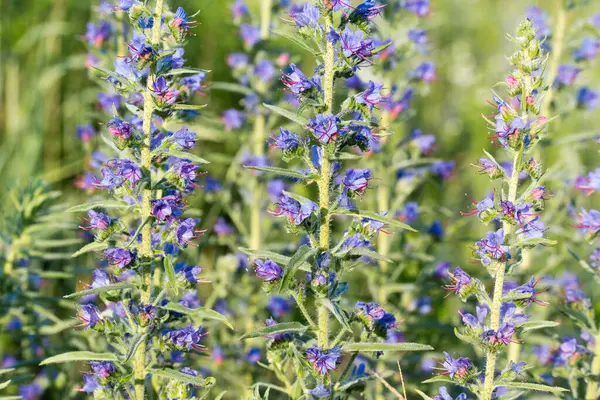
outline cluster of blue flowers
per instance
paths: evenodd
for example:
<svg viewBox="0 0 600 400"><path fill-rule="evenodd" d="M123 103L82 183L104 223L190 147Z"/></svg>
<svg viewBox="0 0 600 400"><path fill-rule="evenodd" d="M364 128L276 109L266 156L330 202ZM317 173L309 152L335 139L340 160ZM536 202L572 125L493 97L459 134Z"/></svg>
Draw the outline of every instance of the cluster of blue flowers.
<svg viewBox="0 0 600 400"><path fill-rule="evenodd" d="M199 165L207 162L190 152L196 144L196 135L183 124L195 117L202 106L186 104L202 89L206 71L186 67L182 45L194 23L181 7L172 13L158 0L153 11L146 4L133 0L124 0L113 6L102 5L100 23L90 23L85 37L91 48L88 64L107 81L107 91L98 96L100 107L113 117L103 126L106 133L97 133L88 123L77 130L85 144L99 134L107 144L106 155L97 151L92 155L91 169L80 182L80 187L93 191L101 191L111 195L112 200L98 200L75 207L71 211L88 211L81 228L93 235L92 242L78 251L77 255L93 251L102 255L104 268L95 270L90 288L70 295L81 300L79 318L83 328L99 332L105 339L110 353L66 353L44 361L48 363L77 359L90 360L91 373L84 375L83 391L113 398L127 395L142 399L149 390L146 377L169 378L158 394L170 399L189 398L199 391L211 388L215 380L187 367L182 353L204 350L205 329L197 325L198 318L192 317L200 305L195 289L201 278L202 268L177 261L183 250L204 232L198 228L199 220L185 216L186 199L198 187ZM127 40L126 48L102 48L113 34L117 40ZM102 59L114 58L114 69L110 69ZM125 28L124 19L129 19L132 28Z"/></svg>

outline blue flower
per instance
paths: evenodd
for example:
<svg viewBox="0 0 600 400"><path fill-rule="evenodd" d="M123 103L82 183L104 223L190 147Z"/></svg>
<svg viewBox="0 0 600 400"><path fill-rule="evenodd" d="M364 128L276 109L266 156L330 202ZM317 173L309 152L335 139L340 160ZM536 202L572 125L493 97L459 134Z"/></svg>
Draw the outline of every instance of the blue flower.
<svg viewBox="0 0 600 400"><path fill-rule="evenodd" d="M103 253L107 258L110 265L116 266L122 269L129 265L136 257L136 255L130 251L122 248L108 248Z"/></svg>
<svg viewBox="0 0 600 400"><path fill-rule="evenodd" d="M320 15L320 11L318 7L309 3L306 3L300 12L296 12L291 15L295 22L297 27L301 28L306 27L315 28L319 26Z"/></svg>
<svg viewBox="0 0 600 400"><path fill-rule="evenodd" d="M90 394L92 393L101 387L96 376L91 374L84 374L83 377L84 384L83 387L79 390Z"/></svg>
<svg viewBox="0 0 600 400"><path fill-rule="evenodd" d="M293 151L299 148L303 142L301 138L297 134L289 131L280 126L280 134L276 136L272 136L269 144L273 147L278 148L284 151Z"/></svg>
<svg viewBox="0 0 600 400"><path fill-rule="evenodd" d="M327 387L326 388L323 384L319 384L313 389L309 390L309 393L313 396L314 396L318 398L328 398L331 394L331 388Z"/></svg>
<svg viewBox="0 0 600 400"><path fill-rule="evenodd" d="M95 375L101 382L106 380L110 377L117 372L117 368L112 362L106 361L91 361L87 363L90 365L93 370Z"/></svg>
<svg viewBox="0 0 600 400"><path fill-rule="evenodd" d="M355 169L351 168L347 170L347 171L342 181L344 188L354 193L359 194L363 193L367 189L369 180L372 178L372 172L368 169Z"/></svg>
<svg viewBox="0 0 600 400"><path fill-rule="evenodd" d="M267 259L263 261L256 259L255 267L255 271L257 276L267 282L271 282L280 279L283 275L283 271L274 261Z"/></svg>
<svg viewBox="0 0 600 400"><path fill-rule="evenodd" d="M163 338L170 346L179 351L201 350L205 347L199 343L206 334L202 327L194 328L191 324L183 328L171 330L163 334Z"/></svg>
<svg viewBox="0 0 600 400"><path fill-rule="evenodd" d="M308 361L312 363L315 369L322 375L326 374L330 370L334 370L338 363L341 356L341 351L340 347L336 346L329 350L322 350L316 347L311 347L306 350L306 354Z"/></svg>
<svg viewBox="0 0 600 400"><path fill-rule="evenodd" d="M309 119L308 128L312 130L314 134L321 143L326 144L335 139L338 133L338 128L337 124L339 120L336 116L329 114L317 114L313 119Z"/></svg>
<svg viewBox="0 0 600 400"><path fill-rule="evenodd" d="M260 39L260 31L259 27L243 23L240 28L240 35L244 42L247 47L251 47L255 45Z"/></svg>
<svg viewBox="0 0 600 400"><path fill-rule="evenodd" d="M466 376L470 371L473 365L469 359L465 357L460 357L456 359L452 357L446 352L444 351L445 359L442 365L444 371L444 375L448 375L451 379L455 377L462 378Z"/></svg>
<svg viewBox="0 0 600 400"><path fill-rule="evenodd" d="M311 216L313 212L317 209L317 205L313 202L309 201L302 203L286 195L281 195L274 211L269 212L274 216L287 218L289 222L295 225L298 225Z"/></svg>
<svg viewBox="0 0 600 400"><path fill-rule="evenodd" d="M176 231L176 238L177 242L180 247L185 248L190 241L198 236L199 231L195 230L197 222L194 218L188 218L181 222Z"/></svg>
<svg viewBox="0 0 600 400"><path fill-rule="evenodd" d="M222 115L223 121L225 125L226 130L238 129L242 127L245 121L244 113L235 109L227 109Z"/></svg>
<svg viewBox="0 0 600 400"><path fill-rule="evenodd" d="M383 98L380 93L383 88L383 84L372 82L374 81L369 81L368 84L367 89L363 92L357 95L355 98L358 103L366 105L371 112L375 106L382 102Z"/></svg>
<svg viewBox="0 0 600 400"><path fill-rule="evenodd" d="M271 80L275 74L275 68L273 64L270 60L262 60L257 63L254 69L254 74L260 78L263 82L267 82Z"/></svg>
<svg viewBox="0 0 600 400"><path fill-rule="evenodd" d="M246 353L245 357L248 362L253 365L260 361L262 355L261 353L261 349L257 347L253 347Z"/></svg>
<svg viewBox="0 0 600 400"><path fill-rule="evenodd" d="M590 60L596 57L600 51L600 42L593 38L589 37L585 37L582 41L580 47L573 52L574 61Z"/></svg>

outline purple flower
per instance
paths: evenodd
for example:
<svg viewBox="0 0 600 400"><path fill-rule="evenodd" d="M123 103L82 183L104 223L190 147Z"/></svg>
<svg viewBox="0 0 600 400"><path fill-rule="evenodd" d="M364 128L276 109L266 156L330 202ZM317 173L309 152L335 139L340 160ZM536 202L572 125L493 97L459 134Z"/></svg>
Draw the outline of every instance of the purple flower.
<svg viewBox="0 0 600 400"><path fill-rule="evenodd" d="M585 106L588 110L592 110L600 106L600 93L596 91L593 91L587 87L581 87L577 93L577 101L579 106Z"/></svg>
<svg viewBox="0 0 600 400"><path fill-rule="evenodd" d="M156 50L151 46L145 43L145 35L135 35L132 41L128 45L131 60L136 63L137 69L143 69L148 66L149 62L157 55Z"/></svg>
<svg viewBox="0 0 600 400"><path fill-rule="evenodd" d="M283 316L291 311L291 307L290 300L279 296L273 296L270 301L266 308L274 317L279 318Z"/></svg>
<svg viewBox="0 0 600 400"><path fill-rule="evenodd" d="M109 248L104 251L104 255L107 257L109 264L117 266L122 269L131 263L135 258L135 254L126 249L120 248Z"/></svg>
<svg viewBox="0 0 600 400"><path fill-rule="evenodd" d="M340 37L343 54L346 58L355 57L364 60L372 55L373 44L372 40L363 40L364 34L361 30L355 32L347 26Z"/></svg>
<svg viewBox="0 0 600 400"><path fill-rule="evenodd" d="M176 263L174 267L175 273L183 277L183 278L189 285L194 286L199 282L198 278L203 269L199 266L193 265L187 265L183 262L178 262L180 263Z"/></svg>
<svg viewBox="0 0 600 400"><path fill-rule="evenodd" d="M183 149L188 150L195 146L196 140L196 133L188 130L185 126L183 126L169 137L169 140L174 143L175 143Z"/></svg>
<svg viewBox="0 0 600 400"><path fill-rule="evenodd" d="M596 57L600 51L600 42L593 38L589 37L585 37L582 41L580 47L573 52L574 61L590 60Z"/></svg>
<svg viewBox="0 0 600 400"><path fill-rule="evenodd" d="M90 283L90 288L94 289L111 285L111 277L106 271L99 269L95 269L92 274L93 276L93 280L91 284Z"/></svg>
<svg viewBox="0 0 600 400"><path fill-rule="evenodd" d="M122 97L117 94L110 94L99 92L97 96L98 98L98 103L103 111L108 113L112 113L113 109L119 109L121 105Z"/></svg>
<svg viewBox="0 0 600 400"><path fill-rule="evenodd" d="M183 328L171 330L163 334L163 338L170 346L179 351L201 350L205 348L199 343L206 334L206 333L202 327L194 328L191 324Z"/></svg>
<svg viewBox="0 0 600 400"><path fill-rule="evenodd" d="M600 268L600 248L596 248L590 257L590 261L591 265L595 268Z"/></svg>
<svg viewBox="0 0 600 400"><path fill-rule="evenodd" d="M298 28L307 27L314 28L319 26L320 15L320 11L318 7L309 3L305 3L301 11L291 14L291 16L294 20Z"/></svg>
<svg viewBox="0 0 600 400"><path fill-rule="evenodd" d="M585 193L589 195L596 191L600 191L600 168L597 168L593 171L589 172L587 176L577 178L575 185L576 189Z"/></svg>
<svg viewBox="0 0 600 400"><path fill-rule="evenodd" d="M435 64L431 62L423 62L413 71L411 73L411 77L422 81L426 83L431 83L432 81L437 79L436 70Z"/></svg>
<svg viewBox="0 0 600 400"><path fill-rule="evenodd" d="M275 74L275 68L273 64L270 60L262 60L256 64L254 70L254 74L260 78L263 82L267 82L271 80Z"/></svg>
<svg viewBox="0 0 600 400"><path fill-rule="evenodd" d="M286 189L286 185L284 181L280 179L276 179L269 181L267 185L267 192L271 201L276 203L278 199L282 196L285 189Z"/></svg>
<svg viewBox="0 0 600 400"><path fill-rule="evenodd" d="M445 359L442 365L444 371L442 375L448 375L452 380L455 376L461 378L465 377L469 372L472 367L472 362L468 358L464 357L460 357L456 359L450 356L450 354L444 351Z"/></svg>
<svg viewBox="0 0 600 400"><path fill-rule="evenodd" d="M270 339L276 341L281 341L290 340L292 336L291 335L290 333L284 332L282 333L277 333L270 335L266 335L267 339ZM274 326L278 324L278 322L272 318L268 318L265 322L266 327L267 326Z"/></svg>
<svg viewBox="0 0 600 400"><path fill-rule="evenodd" d="M152 209L152 215L159 221L172 221L176 217L180 216L182 211L183 203L180 197L174 195L170 195L162 198L151 201Z"/></svg>
<svg viewBox="0 0 600 400"><path fill-rule="evenodd" d="M540 345L532 346L532 353L536 355L540 364L543 365L547 364L551 359L552 357L552 353L549 345L547 344L544 344Z"/></svg>
<svg viewBox="0 0 600 400"><path fill-rule="evenodd" d="M572 65L565 64L561 64L558 69L557 74L556 80L555 80L554 84L560 86L571 86L578 75L581 71L583 70Z"/></svg>
<svg viewBox="0 0 600 400"><path fill-rule="evenodd" d="M455 399L450 395L446 387L442 385L439 389L438 395L434 396L433 400L468 400L466 394L464 393L459 394Z"/></svg>
<svg viewBox="0 0 600 400"><path fill-rule="evenodd" d="M106 165L112 168L116 176L122 178L122 183L126 182L130 182L131 186L141 179L141 171L139 167L132 161L124 159L114 159L107 162Z"/></svg>
<svg viewBox="0 0 600 400"><path fill-rule="evenodd" d="M245 67L247 65L249 61L249 57L247 54L243 53L232 53L228 55L227 60L227 65L232 68L236 69Z"/></svg>
<svg viewBox="0 0 600 400"><path fill-rule="evenodd" d="M265 261L256 260L255 267L255 271L257 276L267 282L271 282L280 279L283 275L283 271L276 263L269 259L263 260Z"/></svg>
<svg viewBox="0 0 600 400"><path fill-rule="evenodd" d="M110 23L105 21L101 21L96 26L93 22L88 22L86 26L87 27L87 31L84 38L88 43L91 46L98 48L100 48L103 44L110 36L112 32L112 27Z"/></svg>
<svg viewBox="0 0 600 400"><path fill-rule="evenodd" d="M82 305L78 315L84 329L94 328L102 319L99 309L95 305L91 304Z"/></svg>
<svg viewBox="0 0 600 400"><path fill-rule="evenodd" d="M419 29L411 29L408 33L408 37L410 41L419 46L423 46L427 44L427 34L425 30Z"/></svg>
<svg viewBox="0 0 600 400"><path fill-rule="evenodd" d="M453 174L454 168L456 163L453 159L449 161L439 161L432 164L430 168L431 172L436 175L444 179L449 179Z"/></svg>
<svg viewBox="0 0 600 400"><path fill-rule="evenodd" d="M331 394L331 388L326 387L322 384L317 385L314 389L309 390L309 394L310 394L315 397L320 398L329 398Z"/></svg>
<svg viewBox="0 0 600 400"><path fill-rule="evenodd" d="M91 124L84 124L86 125L81 125L77 127L77 135L82 141L86 143L90 141L96 134L96 132L94 128L93 128Z"/></svg>
<svg viewBox="0 0 600 400"><path fill-rule="evenodd" d="M474 280L463 270L459 267L456 267L451 275L452 283L444 287L445 289L456 293L462 295L465 289L471 286Z"/></svg>
<svg viewBox="0 0 600 400"><path fill-rule="evenodd" d="M169 106L175 103L180 93L178 90L169 88L167 80L163 76L159 76L152 84L152 89L156 97L156 101L159 107Z"/></svg>
<svg viewBox="0 0 600 400"><path fill-rule="evenodd" d="M188 218L181 222L176 231L176 240L178 244L181 248L185 248L191 240L197 238L199 233L202 232L195 229L197 222L194 218Z"/></svg>
<svg viewBox="0 0 600 400"><path fill-rule="evenodd" d="M415 14L420 17L423 17L429 14L430 10L430 0L403 0L400 5L407 10Z"/></svg>
<svg viewBox="0 0 600 400"><path fill-rule="evenodd" d="M225 125L226 130L231 131L229 130L238 129L242 127L245 121L244 113L235 109L228 109L223 113L222 118Z"/></svg>
<svg viewBox="0 0 600 400"><path fill-rule="evenodd" d="M278 148L285 152L290 151L294 151L300 147L303 142L301 138L297 134L289 131L280 126L280 134L276 136L272 136L270 142L271 147Z"/></svg>
<svg viewBox="0 0 600 400"><path fill-rule="evenodd" d="M345 10L351 7L352 7L352 1L350 0L324 0L324 5L329 8L336 12L341 10Z"/></svg>
<svg viewBox="0 0 600 400"><path fill-rule="evenodd" d="M347 171L342 181L342 183L346 189L351 191L357 194L361 194L367 189L369 180L372 178L372 172L368 169L354 169L350 168Z"/></svg>
<svg viewBox="0 0 600 400"><path fill-rule="evenodd" d="M357 95L355 98L358 103L366 105L371 112L374 107L380 103L384 100L380 93L383 88L383 84L372 82L374 81L369 81L368 84L367 89L363 92Z"/></svg>
<svg viewBox="0 0 600 400"><path fill-rule="evenodd" d="M218 217L216 222L213 227L214 232L216 233L219 238L221 238L232 234L236 232L235 231L232 226L227 223L223 217Z"/></svg>
<svg viewBox="0 0 600 400"><path fill-rule="evenodd" d="M476 317L468 313L463 314L459 312L460 315L464 324L472 329L483 329L485 323L485 319L490 311L489 307L485 304L478 304L476 307Z"/></svg>
<svg viewBox="0 0 600 400"><path fill-rule="evenodd" d="M477 249L476 253L480 256L481 262L485 265L489 265L492 259L497 260L504 260L510 257L509 247L504 245L504 229L500 229L495 232L491 231L486 234L486 238L481 240L476 243Z"/></svg>
<svg viewBox="0 0 600 400"><path fill-rule="evenodd" d="M101 380L105 380L107 379L117 372L117 368L112 362L106 361L91 361L87 363L89 364L93 370L96 377Z"/></svg>
<svg viewBox="0 0 600 400"><path fill-rule="evenodd" d="M376 303L372 302L368 303L361 302L357 302L355 307L358 311L358 313L366 315L369 320L377 320L382 318L385 314L385 310Z"/></svg>
<svg viewBox="0 0 600 400"><path fill-rule="evenodd" d="M261 349L258 347L253 347L246 353L245 358L249 363L253 365L260 361L262 355L261 353Z"/></svg>
<svg viewBox="0 0 600 400"><path fill-rule="evenodd" d="M306 354L308 361L312 363L315 369L322 375L326 374L330 370L334 370L336 367L340 357L341 357L341 349L336 346L329 350L322 350L316 347L312 347L306 350Z"/></svg>
<svg viewBox="0 0 600 400"><path fill-rule="evenodd" d="M282 81L283 83L291 93L298 94L302 93L309 90L314 87L320 88L320 81L316 78L310 79L305 76L299 68L293 63L289 65L291 72L287 74L283 74Z"/></svg>
<svg viewBox="0 0 600 400"><path fill-rule="evenodd" d="M516 314L517 308L515 304L511 302L506 302L501 304L500 313L500 321L506 323L510 323L514 325L521 325L527 322L530 316L526 314Z"/></svg>
<svg viewBox="0 0 600 400"><path fill-rule="evenodd" d="M515 332L513 324L509 323L503 323L498 329L497 331L492 330L488 330L482 333L480 337L483 341L488 343L491 345L508 345L512 341L512 337Z"/></svg>
<svg viewBox="0 0 600 400"><path fill-rule="evenodd" d="M523 235L523 239L526 240L538 239L543 238L545 229L544 223L537 217L523 225L516 233Z"/></svg>
<svg viewBox="0 0 600 400"><path fill-rule="evenodd" d="M578 225L575 226L583 233L593 236L600 232L600 211L594 210L596 209L591 209L588 211L582 208L578 216Z"/></svg>
<svg viewBox="0 0 600 400"><path fill-rule="evenodd" d="M314 134L318 139L321 143L326 144L335 139L338 133L338 128L337 124L339 120L337 117L331 114L317 114L314 118L310 119L308 124L308 128L312 130Z"/></svg>
<svg viewBox="0 0 600 400"><path fill-rule="evenodd" d="M88 210L88 225L80 226L81 229L88 230L97 229L102 231L107 229L112 223L112 219L107 215L103 213L97 212L93 210Z"/></svg>
<svg viewBox="0 0 600 400"><path fill-rule="evenodd" d="M231 6L231 10L234 17L237 18L241 18L245 16L249 15L249 10L247 6L243 0L235 0L234 4Z"/></svg>
<svg viewBox="0 0 600 400"><path fill-rule="evenodd" d="M240 28L240 35L244 42L247 47L251 47L255 45L260 39L260 31L259 27L243 23Z"/></svg>
<svg viewBox="0 0 600 400"><path fill-rule="evenodd" d="M18 387L18 392L20 399L25 400L36 400L42 396L44 392L43 388L37 383L33 382L33 383L22 385Z"/></svg>
<svg viewBox="0 0 600 400"><path fill-rule="evenodd" d="M130 138L133 132L133 129L129 123L122 120L117 117L113 117L107 125L112 136L117 137L122 139L126 139Z"/></svg>
<svg viewBox="0 0 600 400"><path fill-rule="evenodd" d="M80 391L90 394L100 388L100 385L96 376L91 374L84 374L83 377L84 384Z"/></svg>
<svg viewBox="0 0 600 400"><path fill-rule="evenodd" d="M286 195L282 195L276 205L276 207L270 214L277 217L283 217L287 218L289 222L295 225L299 225L306 219L311 216L313 212L317 209L317 205L313 202L309 201L302 203Z"/></svg>
<svg viewBox="0 0 600 400"><path fill-rule="evenodd" d="M524 370L524 366L527 364L524 362L518 362L516 363L512 361L510 361L510 365L509 366L511 371L516 374L520 376L523 372Z"/></svg>
<svg viewBox="0 0 600 400"><path fill-rule="evenodd" d="M181 85L185 86L189 92L193 93L198 92L203 88L203 81L207 73L201 72L197 74L191 75L185 77L180 80Z"/></svg>

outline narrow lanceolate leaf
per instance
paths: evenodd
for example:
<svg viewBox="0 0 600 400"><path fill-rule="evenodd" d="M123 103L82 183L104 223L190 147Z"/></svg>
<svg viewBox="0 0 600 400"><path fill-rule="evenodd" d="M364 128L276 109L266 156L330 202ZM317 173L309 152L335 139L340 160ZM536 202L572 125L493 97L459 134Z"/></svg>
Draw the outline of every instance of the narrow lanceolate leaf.
<svg viewBox="0 0 600 400"><path fill-rule="evenodd" d="M131 340L131 342L126 355L125 356L122 362L124 364L128 363L136 352L140 345L144 340L147 340L148 335L148 331L144 333L135 335Z"/></svg>
<svg viewBox="0 0 600 400"><path fill-rule="evenodd" d="M196 68L177 68L165 73L164 75L172 76L173 75L191 74L204 73L208 73L211 71L209 70L202 69Z"/></svg>
<svg viewBox="0 0 600 400"><path fill-rule="evenodd" d="M481 346L481 344L480 340L474 337L465 335L460 332L457 328L454 328L454 332L456 337L461 340L467 343L469 343L475 346Z"/></svg>
<svg viewBox="0 0 600 400"><path fill-rule="evenodd" d="M346 316L338 304L333 302L326 298L322 298L317 300L317 304L325 306L329 311L340 323L345 330L351 333L353 332L352 329L348 323Z"/></svg>
<svg viewBox="0 0 600 400"><path fill-rule="evenodd" d="M307 178L305 175L299 172L287 169L275 167L261 166L252 166L244 165L244 167L253 170L261 171L277 175L282 176L290 177L303 180Z"/></svg>
<svg viewBox="0 0 600 400"><path fill-rule="evenodd" d="M346 344L342 346L342 350L350 352L353 351L371 352L388 351L402 352L423 351L427 351L434 350L432 346L416 343L412 343L407 342L403 343L354 343Z"/></svg>
<svg viewBox="0 0 600 400"><path fill-rule="evenodd" d="M126 208L129 206L122 202L111 200L105 200L101 201L96 201L82 204L71 207L65 211L73 213L74 212L82 212L91 210L97 208L113 209L116 208Z"/></svg>
<svg viewBox="0 0 600 400"><path fill-rule="evenodd" d="M118 360L117 356L112 353L96 353L88 351L76 351L72 352L69 352L50 357L42 361L39 365L45 365L49 364L70 362L77 361L108 361L117 362Z"/></svg>
<svg viewBox="0 0 600 400"><path fill-rule="evenodd" d="M176 281L176 276L174 268L172 261L169 257L165 257L163 263L170 287L176 293L178 293L178 289Z"/></svg>
<svg viewBox="0 0 600 400"><path fill-rule="evenodd" d="M267 104L263 104L265 107L278 114L304 127L308 124L308 120L292 112L276 106Z"/></svg>
<svg viewBox="0 0 600 400"><path fill-rule="evenodd" d="M239 248L240 251L254 258L263 259L269 259L279 264L287 265L290 262L291 258L277 253L265 250L254 250L246 248ZM306 263L302 263L299 269L305 271L309 272L311 269L310 264Z"/></svg>
<svg viewBox="0 0 600 400"><path fill-rule="evenodd" d="M291 41L300 47L312 54L316 53L314 49L308 45L306 41L303 40L298 37L291 34L285 31L277 30L274 29L270 31L276 35L281 36Z"/></svg>
<svg viewBox="0 0 600 400"><path fill-rule="evenodd" d="M11 381L12 380L10 380L0 383L0 390L7 388L10 385Z"/></svg>
<svg viewBox="0 0 600 400"><path fill-rule="evenodd" d="M439 382L450 383L454 383L454 381L446 375L436 375L431 378L424 381L422 383L426 384Z"/></svg>
<svg viewBox="0 0 600 400"><path fill-rule="evenodd" d="M204 308L200 308L192 309L185 307L180 304L176 303L169 303L161 307L161 308L190 316L191 318L216 320L224 324L231 329L234 330L233 326L227 318L218 312L211 309Z"/></svg>
<svg viewBox="0 0 600 400"><path fill-rule="evenodd" d="M372 259L382 261L388 263L392 263L393 261L389 258L374 251L367 248L355 248L350 250L345 254L352 256L363 256L368 257Z"/></svg>
<svg viewBox="0 0 600 400"><path fill-rule="evenodd" d="M288 287L290 282L297 272L302 264L306 262L307 260L318 252L318 249L313 249L306 245L302 245L296 252L289 262L286 266L285 271L280 283L279 290L280 293Z"/></svg>
<svg viewBox="0 0 600 400"><path fill-rule="evenodd" d="M404 160L395 165L394 164L394 169L397 170L399 169L414 168L420 167L432 164L443 160L439 159L431 158L419 158L421 159L411 160Z"/></svg>
<svg viewBox="0 0 600 400"><path fill-rule="evenodd" d="M594 321L586 317L586 315L581 312L577 311L566 306L561 306L557 306L558 310L565 314L572 319L581 327L588 330L595 330L595 325Z"/></svg>
<svg viewBox="0 0 600 400"><path fill-rule="evenodd" d="M204 108L208 105L206 104L197 105L183 104L178 104L173 108L176 110L199 110Z"/></svg>
<svg viewBox="0 0 600 400"><path fill-rule="evenodd" d="M210 162L196 155L189 152L182 151L174 149L168 149L165 154L169 156L175 157L183 159L186 159L198 164L207 164Z"/></svg>
<svg viewBox="0 0 600 400"><path fill-rule="evenodd" d="M238 84L226 82L214 82L210 85L212 90L219 90L231 92L238 93L246 95L253 95L254 93L251 89L245 86Z"/></svg>
<svg viewBox="0 0 600 400"><path fill-rule="evenodd" d="M560 387L544 385L540 384L533 383L519 382L503 382L498 384L498 386L504 387L512 389L517 389L556 393L565 392L569 390Z"/></svg>
<svg viewBox="0 0 600 400"><path fill-rule="evenodd" d="M526 322L522 325L523 329L523 332L526 332L539 329L551 328L560 325L560 323L554 321L540 320L538 321L530 321Z"/></svg>
<svg viewBox="0 0 600 400"><path fill-rule="evenodd" d="M6 374L11 372L15 370L15 368L2 368L4 369L0 369L0 375Z"/></svg>
<svg viewBox="0 0 600 400"><path fill-rule="evenodd" d="M73 258L86 253L91 252L100 251L104 250L109 247L107 243L101 242L93 242L84 246L76 252L71 255Z"/></svg>
<svg viewBox="0 0 600 400"><path fill-rule="evenodd" d="M417 389L415 389L416 393L420 395L424 400L432 400L434 399L430 397L421 391Z"/></svg>
<svg viewBox="0 0 600 400"><path fill-rule="evenodd" d="M155 376L177 381L188 383L198 387L204 388L208 388L212 387L215 383L215 379L211 377L205 379L199 376L193 376L173 369L167 368L153 368L149 370L149 373Z"/></svg>
<svg viewBox="0 0 600 400"><path fill-rule="evenodd" d="M408 225L397 220L392 219L386 216L380 215L374 212L363 210L351 210L337 209L332 213L338 215L344 215L370 219L378 221L383 222L388 225L395 228L409 230L413 232L417 232L416 230Z"/></svg>
<svg viewBox="0 0 600 400"><path fill-rule="evenodd" d="M284 333L291 332L302 333L306 331L309 327L303 325L298 322L285 322L283 323L279 323L275 325L269 326L247 333L240 337L240 340L259 337L263 337L279 333Z"/></svg>
<svg viewBox="0 0 600 400"><path fill-rule="evenodd" d="M111 291L118 291L137 287L133 283L121 282L114 284L86 290L81 291L77 292L64 296L64 298L77 298L89 295L96 294L100 294L105 293Z"/></svg>
<svg viewBox="0 0 600 400"><path fill-rule="evenodd" d="M80 322L74 319L72 320L59 322L53 325L48 325L42 326L39 330L40 335L54 335L65 330L73 328Z"/></svg>

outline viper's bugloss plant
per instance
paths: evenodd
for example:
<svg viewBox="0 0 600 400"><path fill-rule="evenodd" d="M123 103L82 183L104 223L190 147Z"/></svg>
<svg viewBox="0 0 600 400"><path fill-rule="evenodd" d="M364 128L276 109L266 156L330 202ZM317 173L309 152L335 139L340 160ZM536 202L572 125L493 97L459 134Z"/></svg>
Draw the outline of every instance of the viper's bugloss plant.
<svg viewBox="0 0 600 400"><path fill-rule="evenodd" d="M489 152L475 164L479 172L500 183L489 196L478 202L465 215L477 217L484 225L491 225L492 229L473 246L473 255L489 273L493 280L493 292L489 295L483 282L457 267L451 275L452 281L446 288L465 302L472 297L478 301L475 314L460 312L464 327L455 331L458 338L475 346L486 355L485 364L481 365L466 358L445 353L441 375L429 381L447 381L466 388L483 400L490 400L502 393L509 392L519 396L521 390L538 390L558 393L565 389L534 383L523 382L520 377L526 369L523 363L507 360L503 368L498 356L505 352L511 342L523 340L522 335L532 330L557 326L553 321L529 321L529 316L523 312L529 306L541 303L536 279L515 287L506 285L506 277L519 267L524 253L539 245L547 246L555 243L545 237L545 224L540 220L545 203L550 197L547 189L539 183L545 171L540 162L531 156L533 149L547 133L548 117L540 114L540 105L546 88L543 75L546 57L531 20L526 20L520 24L514 37L508 36L517 45L517 51L508 59L515 68L506 78L505 85L510 100L505 100L494 93L495 116L486 119L490 126L492 141L507 152L513 161L504 168ZM528 180L524 190L520 190L522 177Z"/></svg>
<svg viewBox="0 0 600 400"><path fill-rule="evenodd" d="M196 141L196 134L180 124L196 116L201 106L186 104L199 89L207 71L185 67L182 46L195 23L181 7L171 13L161 0L156 0L154 7L135 1L122 1L108 11L128 16L133 32L127 46L128 56L115 58L113 71L98 68L117 93L118 103L111 102L112 118L103 126L107 134L102 135L114 157L104 160L100 175L93 178L93 186L111 195L112 199L95 201L71 208L73 212L88 211L81 229L94 233L94 240L76 253L97 252L105 261L107 268L96 269L89 289L74 293L68 298L85 298L78 314L83 329L96 331L105 337L108 352L83 351L60 354L45 360L44 364L77 360L89 361L91 372L85 375L82 390L98 397L144 399L150 392L167 399L193 398L214 385L215 380L186 366L192 361L182 354L205 350L203 339L208 332L198 324L205 318L224 319L219 313L199 307L194 287L202 280L202 267L186 264L180 253L204 232L197 228L199 220L186 215L186 200L195 190L204 160L190 152Z"/></svg>
<svg viewBox="0 0 600 400"><path fill-rule="evenodd" d="M365 89L337 104L334 94L336 80L353 76L358 70L372 66L377 55L385 51L390 44L377 44L370 36L369 22L381 13L383 6L369 0L355 7L344 1L319 0L305 5L291 15L297 30L297 36L291 36L293 41L317 55L317 66L312 77L296 65L291 65L281 79L299 105L297 114L275 106L268 108L297 124L292 128L282 128L271 137L272 146L281 151L284 162L298 161L304 164L301 170L254 166L252 170L292 177L309 187L316 185L317 199L285 191L277 200L270 212L272 216L283 220L291 233L305 236L303 242L291 257L264 250L246 250L255 260L254 269L266 292L293 298L303 317L302 321L282 322L270 318L264 328L244 334L244 338L267 337L268 367L281 382L282 387L260 382L255 383L255 398L264 398L261 389L281 391L291 397L311 396L319 398L345 396L373 376L365 373L364 368L351 373L353 362L360 352L427 350L430 346L412 343L383 343L388 331L394 327L397 318L375 302L366 301L348 305L347 296L348 284L342 279L355 268L368 268L365 262L384 258L372 249L374 238L385 228L410 229L409 225L385 216L386 209L378 213L361 210L355 205L367 191L374 176L370 170L357 164L356 150L367 152L375 145L379 127L371 112L386 100L383 85L372 82ZM346 222L348 216L353 219L340 238L335 236L334 221ZM344 354L352 354L341 373L336 373L337 366L345 364ZM352 165L343 170L344 160L353 160ZM336 336L331 335L333 323L338 327Z"/></svg>

